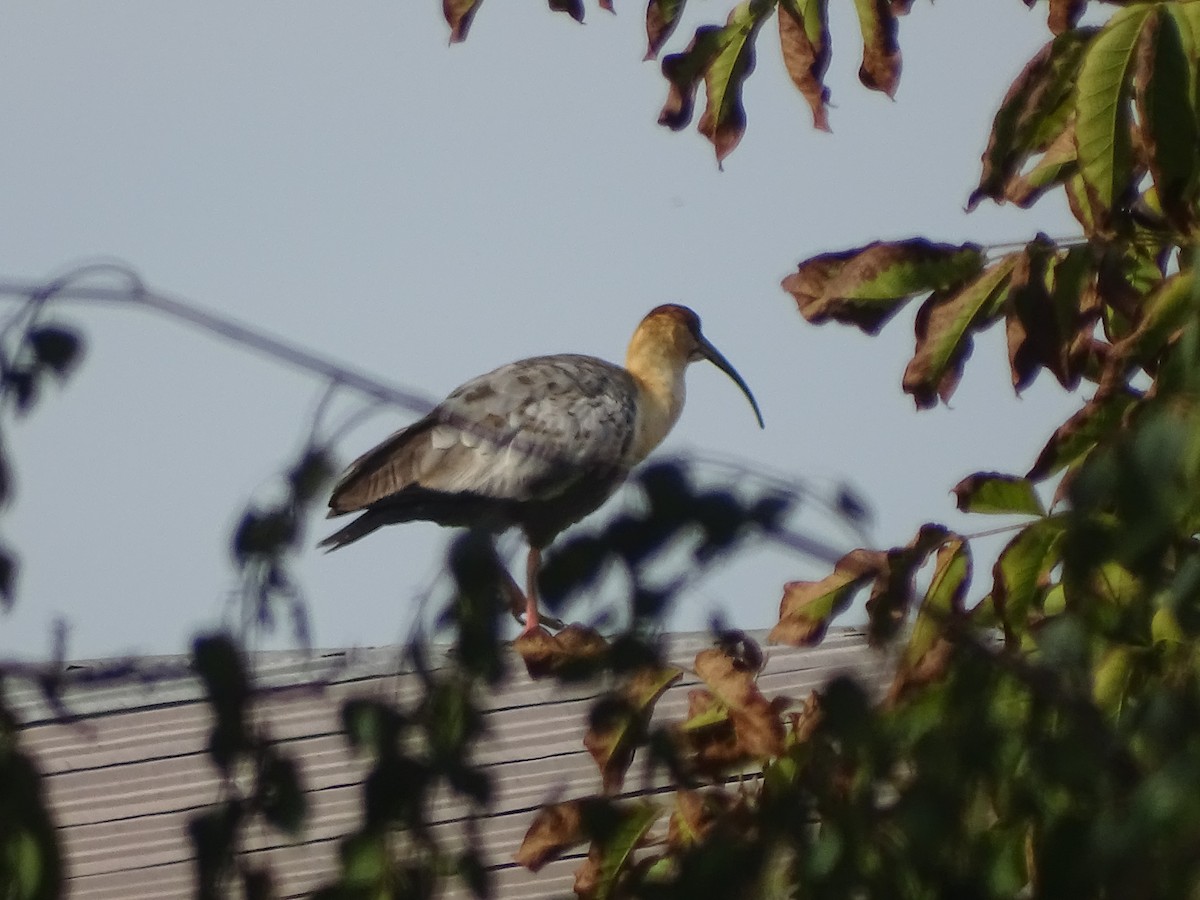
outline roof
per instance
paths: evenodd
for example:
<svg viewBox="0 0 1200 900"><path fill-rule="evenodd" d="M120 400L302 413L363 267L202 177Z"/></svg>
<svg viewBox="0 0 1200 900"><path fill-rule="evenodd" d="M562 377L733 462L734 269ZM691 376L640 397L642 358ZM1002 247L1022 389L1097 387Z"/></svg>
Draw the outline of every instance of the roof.
<svg viewBox="0 0 1200 900"><path fill-rule="evenodd" d="M205 751L211 716L200 686L182 657L141 659L130 665L101 661L70 666L63 700L77 719L67 723L29 687L8 691L23 722L22 742L39 764L66 858L68 897L84 900L191 897L194 872L186 825L190 817L219 798L220 780ZM260 826L248 832L245 851L271 865L280 897L300 897L334 876L340 839L359 823L361 780L369 762L352 754L341 729L340 704L350 696L374 696L402 702L417 695L417 678L400 667L398 647L351 651L259 654L253 658L259 690L255 708L273 740L283 744L300 766L310 808L305 828L295 841ZM537 808L544 802L595 793L601 788L596 768L582 744L589 704L599 687L531 680L515 665L512 677L482 700L488 730L474 758L493 775L494 807L478 829L484 859L493 873L497 897L539 898L569 894L581 853L550 864L534 875L512 861ZM771 647L759 681L765 693L802 697L840 672L852 672L879 689L889 671L886 662L868 647L862 630L833 628L819 647L802 649ZM658 715L681 716L697 679L689 672L658 702ZM707 634L671 636L669 658L687 670L698 650L711 643ZM435 831L455 832L466 812L462 804L445 797L434 801ZM456 885L445 896L466 896Z"/></svg>

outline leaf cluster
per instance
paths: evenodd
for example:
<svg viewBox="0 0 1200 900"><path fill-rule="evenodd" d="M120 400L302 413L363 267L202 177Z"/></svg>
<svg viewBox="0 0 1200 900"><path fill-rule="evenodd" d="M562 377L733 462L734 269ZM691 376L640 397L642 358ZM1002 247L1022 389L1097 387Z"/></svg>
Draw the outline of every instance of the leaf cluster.
<svg viewBox="0 0 1200 900"><path fill-rule="evenodd" d="M697 128L712 144L719 163L736 148L746 130L747 118L743 100L744 82L755 70L757 41L762 27L774 14L778 27L779 52L790 78L810 107L815 128L830 131L828 114L830 93L824 79L831 59L828 0L744 0L730 9L724 23L699 25L685 49L664 56L660 67L669 91L657 121L672 130L684 130L692 121L700 82L705 86L705 107ZM902 71L897 17L908 13L912 0L854 0L863 45L859 78L864 86L894 98ZM646 10L647 61L658 57L682 21L687 0L648 0ZM450 29L450 42L464 41L483 0L443 0L443 12ZM583 0L549 0L549 7L582 22L585 14ZM599 6L612 12L611 0L601 0Z"/></svg>

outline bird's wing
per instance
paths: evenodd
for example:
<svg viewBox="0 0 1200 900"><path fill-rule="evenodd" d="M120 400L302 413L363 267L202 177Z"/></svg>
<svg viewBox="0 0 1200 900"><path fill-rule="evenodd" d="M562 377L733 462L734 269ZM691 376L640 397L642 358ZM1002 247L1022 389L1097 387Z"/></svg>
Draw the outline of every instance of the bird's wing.
<svg viewBox="0 0 1200 900"><path fill-rule="evenodd" d="M458 388L426 418L397 433L353 463L334 491L330 504L333 515L361 509L414 485L451 493L468 492L483 496L518 501L550 498L571 486L575 479L589 472L620 468L634 435L636 387L626 370L592 357L561 355L517 361L474 379Z"/></svg>

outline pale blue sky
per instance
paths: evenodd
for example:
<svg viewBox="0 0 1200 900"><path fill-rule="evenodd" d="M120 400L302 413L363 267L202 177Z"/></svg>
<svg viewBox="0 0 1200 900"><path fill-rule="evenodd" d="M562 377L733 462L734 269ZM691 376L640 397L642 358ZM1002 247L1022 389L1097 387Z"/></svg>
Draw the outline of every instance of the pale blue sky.
<svg viewBox="0 0 1200 900"><path fill-rule="evenodd" d="M898 383L912 346L910 314L873 341L844 328L807 326L777 284L800 259L818 252L907 235L997 243L1076 231L1054 197L1028 212L989 206L963 213L995 104L1024 61L1047 37L1043 13L1017 2L917 5L900 26L905 69L896 102L858 87L859 46L851 2L833 0L832 135L813 131L808 109L781 69L772 22L763 32L757 71L745 89L750 131L719 173L706 140L654 124L665 90L656 63L643 63L642 9L621 2L616 17L591 8L583 27L537 3L484 2L467 43L448 48L438 3L110 2L9 4L0 19L0 209L0 277L38 278L96 254L124 258L152 284L437 398L467 378L522 355L575 350L620 361L631 329L650 307L675 300L696 308L710 337L756 390L768 427L761 433L739 392L712 367L693 367L685 415L663 449L734 455L823 484L850 481L874 506L877 543L903 542L927 518L959 523L948 489L972 470L1024 470L1055 423L1079 404L1043 377L1018 402L1010 394L1000 333L982 339L952 408L917 414ZM0 622L0 652L44 653L55 617L69 620L72 656L183 651L193 631L219 621L232 580L227 537L237 512L301 441L318 387L313 381L145 314L73 305L61 314L85 328L89 355L72 383L11 432L19 496L0 524L23 558L18 607ZM396 527L332 556L310 551L300 563L317 645L376 645L401 638L411 617L410 597L436 570L446 533L431 525ZM784 580L823 575L823 566L785 554L756 553L705 582L672 624L700 628L715 607L741 628L772 624ZM344 441L345 461L407 420L398 413L378 415ZM681 48L695 25L723 15L723 5L695 6L668 50Z"/></svg>

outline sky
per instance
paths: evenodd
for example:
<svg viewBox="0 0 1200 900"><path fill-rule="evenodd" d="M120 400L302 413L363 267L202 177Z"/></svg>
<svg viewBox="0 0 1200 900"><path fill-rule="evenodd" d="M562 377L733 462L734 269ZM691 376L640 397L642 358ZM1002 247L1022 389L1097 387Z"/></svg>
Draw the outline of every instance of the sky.
<svg viewBox="0 0 1200 900"><path fill-rule="evenodd" d="M6 134L0 145L0 280L40 280L95 257L121 258L153 286L436 400L470 377L522 356L577 351L619 361L636 322L660 302L686 302L702 316L705 332L754 388L768 427L760 432L740 392L711 365L691 368L685 414L658 453L728 457L826 489L847 482L875 512L868 536L877 547L905 542L928 519L975 531L995 523L957 515L949 488L974 470L1024 471L1055 426L1083 402L1043 376L1019 399L1012 396L1001 332L984 334L950 407L918 413L898 384L912 347L912 310L877 337L805 323L778 284L803 257L907 235L993 244L1078 232L1056 196L1027 211L985 205L965 214L992 116L1006 86L1047 37L1044 5L918 2L901 24L904 71L895 101L857 84L860 45L851 2L832 2L831 134L820 133L781 65L772 22L762 31L757 69L744 89L750 128L721 171L695 128L675 134L655 124L666 90L656 62L644 62L643 9L619 2L616 16L589 5L584 26L534 3L483 3L466 43L449 47L439 4L110 0L88 5L47 1L7 6L0 21L0 102ZM6 432L16 468L16 498L0 517L0 535L22 558L16 606L0 619L0 655L37 657L50 652L54 622L66 621L70 657L185 652L194 632L227 623L235 580L228 535L248 499L272 495L275 476L305 438L321 382L143 311L72 302L50 313L84 330L88 354L74 378ZM438 578L448 531L424 523L394 527L333 555L307 549L297 563L317 647L374 646L403 639L416 612L413 598ZM827 562L761 549L724 564L679 605L670 627L701 629L716 610L737 628L770 627L785 581L825 575ZM346 462L414 417L388 409L343 437L337 453ZM840 548L856 542L826 516L809 511L796 524ZM725 5L695 4L666 51L682 49L695 26L724 16Z"/></svg>

